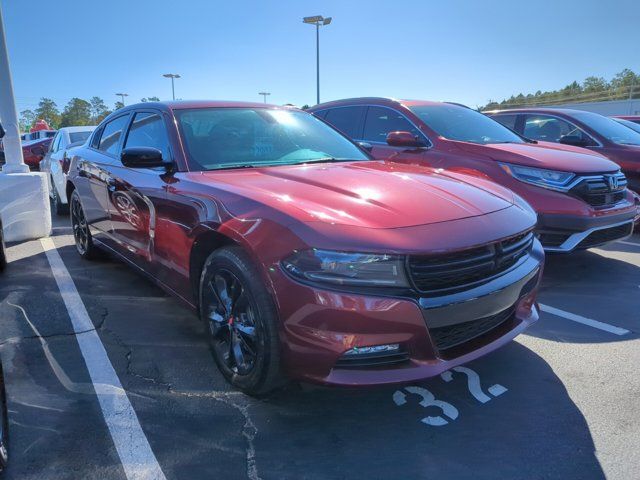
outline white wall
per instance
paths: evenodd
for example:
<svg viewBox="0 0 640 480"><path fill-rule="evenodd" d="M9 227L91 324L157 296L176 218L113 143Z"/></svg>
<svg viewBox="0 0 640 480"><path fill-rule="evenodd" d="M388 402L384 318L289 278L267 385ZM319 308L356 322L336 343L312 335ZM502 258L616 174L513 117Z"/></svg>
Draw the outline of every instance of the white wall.
<svg viewBox="0 0 640 480"><path fill-rule="evenodd" d="M566 108L589 111L607 116L622 115L640 115L640 99L635 99L633 100L624 100L584 103L571 103L567 104L550 106L550 108Z"/></svg>

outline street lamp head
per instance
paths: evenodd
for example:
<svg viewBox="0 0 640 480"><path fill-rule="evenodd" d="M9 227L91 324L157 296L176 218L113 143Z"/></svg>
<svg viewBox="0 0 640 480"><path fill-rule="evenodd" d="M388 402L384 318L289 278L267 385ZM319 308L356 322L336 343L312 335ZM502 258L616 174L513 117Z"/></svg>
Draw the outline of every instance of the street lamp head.
<svg viewBox="0 0 640 480"><path fill-rule="evenodd" d="M323 19L323 25L329 25L331 23L332 19L332 17L328 17Z"/></svg>
<svg viewBox="0 0 640 480"><path fill-rule="evenodd" d="M163 77L168 78L180 78L182 77L178 74L166 73L168 74L163 74Z"/></svg>
<svg viewBox="0 0 640 480"><path fill-rule="evenodd" d="M268 92L259 92L259 95L269 95L272 93Z"/></svg>
<svg viewBox="0 0 640 480"><path fill-rule="evenodd" d="M123 97L128 96L130 95L126 93L116 93L115 95Z"/></svg>
<svg viewBox="0 0 640 480"><path fill-rule="evenodd" d="M315 24L323 21L324 19L322 16L318 15L316 16L303 17L303 23Z"/></svg>

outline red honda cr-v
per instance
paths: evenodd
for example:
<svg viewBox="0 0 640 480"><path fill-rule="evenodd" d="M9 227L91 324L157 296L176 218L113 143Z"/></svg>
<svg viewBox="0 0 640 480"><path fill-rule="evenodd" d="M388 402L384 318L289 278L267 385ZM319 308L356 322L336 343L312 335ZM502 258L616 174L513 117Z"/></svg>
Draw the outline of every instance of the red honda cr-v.
<svg viewBox="0 0 640 480"><path fill-rule="evenodd" d="M487 112L492 118L527 137L540 141L571 145L584 148L605 156L619 165L627 177L630 189L640 194L640 133L632 130L605 116L591 112L571 109L535 108L519 109Z"/></svg>
<svg viewBox="0 0 640 480"><path fill-rule="evenodd" d="M534 235L535 213L521 198L499 185L453 172L438 172L424 167L372 160L363 150L318 119L302 111L255 104L208 102L143 103L122 108L105 119L85 145L75 150L68 177L71 219L77 250L83 258L95 255L97 246L113 251L200 312L220 372L234 385L248 393L263 393L278 385L283 373L298 379L336 385L367 385L416 381L439 373L504 345L538 318L534 302L543 262L543 250Z"/></svg>
<svg viewBox="0 0 640 480"><path fill-rule="evenodd" d="M523 197L538 213L538 235L546 251L565 252L591 247L627 237L631 234L637 210L632 193L626 189L627 180L616 164L603 157L575 147L526 140L481 113L457 104L420 101L404 101L381 98L361 98L330 102L313 107L309 110L355 140L368 143L374 158L387 158L396 162L415 163L442 169L447 172L463 172L500 183Z"/></svg>

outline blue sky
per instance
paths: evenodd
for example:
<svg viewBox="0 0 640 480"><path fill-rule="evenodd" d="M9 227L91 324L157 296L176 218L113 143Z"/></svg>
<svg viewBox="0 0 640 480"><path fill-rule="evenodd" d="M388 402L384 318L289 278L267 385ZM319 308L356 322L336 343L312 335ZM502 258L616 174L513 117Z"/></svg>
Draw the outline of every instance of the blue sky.
<svg viewBox="0 0 640 480"><path fill-rule="evenodd" d="M42 95L55 99L61 109L71 97L88 98L97 94L113 106L116 92L129 92L128 104L147 96L171 97L170 82L160 74L175 71L184 77L176 81L176 96L187 99L198 98L261 100L258 91L268 90L271 103L315 104L315 28L300 22L303 15L333 16L333 24L321 30L321 101L354 96L372 95L454 101L474 106L515 94L557 88L590 75L609 77L626 67L640 72L640 28L640 0L541 0L526 3L504 0L381 1L239 0L225 2L210 0L55 0L1 0L19 109L34 108Z"/></svg>

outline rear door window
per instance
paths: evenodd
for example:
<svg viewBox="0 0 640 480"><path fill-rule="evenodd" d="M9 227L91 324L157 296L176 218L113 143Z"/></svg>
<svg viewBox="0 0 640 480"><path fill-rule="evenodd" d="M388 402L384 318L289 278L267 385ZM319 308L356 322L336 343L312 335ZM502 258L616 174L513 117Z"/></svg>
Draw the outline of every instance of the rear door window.
<svg viewBox="0 0 640 480"><path fill-rule="evenodd" d="M514 114L501 114L490 117L494 120L500 123L504 126L516 132L516 124L518 115Z"/></svg>
<svg viewBox="0 0 640 480"><path fill-rule="evenodd" d="M333 126L347 136L353 139L359 139L361 136L361 124L364 112L366 107L362 106L351 106L347 107L341 107L330 109L328 110L324 119Z"/></svg>
<svg viewBox="0 0 640 480"><path fill-rule="evenodd" d="M389 132L398 131L407 131L418 137L422 137L421 132L416 128L399 112L390 108L372 106L368 108L365 121L363 139L367 141L381 143L386 143L386 138Z"/></svg>

